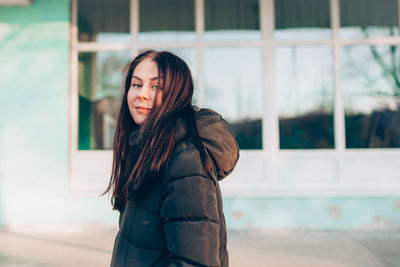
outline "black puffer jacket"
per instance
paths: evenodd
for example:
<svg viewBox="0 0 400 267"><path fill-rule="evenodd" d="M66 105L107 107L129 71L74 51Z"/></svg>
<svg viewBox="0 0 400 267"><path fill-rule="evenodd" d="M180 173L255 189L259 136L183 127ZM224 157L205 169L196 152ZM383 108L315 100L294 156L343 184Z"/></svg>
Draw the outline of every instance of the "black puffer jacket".
<svg viewBox="0 0 400 267"><path fill-rule="evenodd" d="M218 177L210 177L206 172L201 162L199 152L192 142L186 135L186 129L179 120L177 124L177 141L166 172L166 177L157 180L148 192L135 200L134 205L130 200L120 214L120 230L115 241L111 266L133 266L138 267L161 266L175 267L182 266L228 266L227 241L221 194L218 182L232 171L239 157L239 150L230 126L218 114L206 108L196 112L196 120L200 135L207 151L213 159Z"/></svg>

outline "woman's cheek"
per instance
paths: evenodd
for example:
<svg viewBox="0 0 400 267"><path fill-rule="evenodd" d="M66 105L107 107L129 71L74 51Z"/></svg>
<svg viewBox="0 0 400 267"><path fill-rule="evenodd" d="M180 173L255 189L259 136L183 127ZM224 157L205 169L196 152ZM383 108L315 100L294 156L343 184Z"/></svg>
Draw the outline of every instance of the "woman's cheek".
<svg viewBox="0 0 400 267"><path fill-rule="evenodd" d="M161 92L157 94L156 105L156 106L160 106L162 102L162 92Z"/></svg>

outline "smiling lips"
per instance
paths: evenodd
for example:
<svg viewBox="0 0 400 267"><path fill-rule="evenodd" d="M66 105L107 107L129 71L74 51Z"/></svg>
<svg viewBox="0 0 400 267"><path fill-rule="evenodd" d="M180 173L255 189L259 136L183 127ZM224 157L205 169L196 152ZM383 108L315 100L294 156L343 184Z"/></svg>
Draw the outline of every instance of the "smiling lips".
<svg viewBox="0 0 400 267"><path fill-rule="evenodd" d="M134 108L139 112L137 113L145 114L149 113L151 110L151 108L144 107L140 106L138 106Z"/></svg>

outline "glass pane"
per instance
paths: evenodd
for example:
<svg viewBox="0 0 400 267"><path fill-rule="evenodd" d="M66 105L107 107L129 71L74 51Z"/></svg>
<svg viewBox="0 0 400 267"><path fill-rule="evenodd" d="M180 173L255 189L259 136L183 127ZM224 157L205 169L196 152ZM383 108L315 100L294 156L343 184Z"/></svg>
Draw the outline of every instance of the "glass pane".
<svg viewBox="0 0 400 267"><path fill-rule="evenodd" d="M345 39L356 38L364 38L399 35L399 30L398 23L399 25L398 10L398 0L340 0L340 14L341 22L340 37Z"/></svg>
<svg viewBox="0 0 400 267"><path fill-rule="evenodd" d="M330 0L275 0L275 25L274 38L277 40L307 40L326 39L331 37L332 35L330 19Z"/></svg>
<svg viewBox="0 0 400 267"><path fill-rule="evenodd" d="M78 40L81 42L130 42L129 23L129 0L115 0L111 1L107 0L78 0Z"/></svg>
<svg viewBox="0 0 400 267"><path fill-rule="evenodd" d="M164 42L187 41L194 41L196 38L194 12L194 0L141 0L139 6L140 18L140 24L139 41L144 42Z"/></svg>
<svg viewBox="0 0 400 267"><path fill-rule="evenodd" d="M334 131L333 118L334 98L333 55L332 48L328 46L284 46L275 48L275 76L279 115L279 127L280 149L302 149L325 148L334 148Z"/></svg>
<svg viewBox="0 0 400 267"><path fill-rule="evenodd" d="M346 136L346 148L400 148L400 46L378 46L356 45L354 46L345 46L342 50L342 85L344 97Z"/></svg>
<svg viewBox="0 0 400 267"><path fill-rule="evenodd" d="M78 73L79 109L78 150L99 149L111 149L113 142L113 135L114 133L123 91L123 70L130 58L130 51L121 51L117 52L79 53Z"/></svg>
<svg viewBox="0 0 400 267"><path fill-rule="evenodd" d="M204 64L205 90L205 105L212 108L221 113L226 120L232 125L236 135L237 140L241 149L262 149L262 120L263 108L262 71L262 52L260 48L230 48L222 47L220 48L206 48L204 52L205 59Z"/></svg>
<svg viewBox="0 0 400 267"><path fill-rule="evenodd" d="M204 39L207 40L227 41L238 40L256 40L261 39L261 35L259 23L259 0L205 0L205 28Z"/></svg>
<svg viewBox="0 0 400 267"><path fill-rule="evenodd" d="M197 78L197 54L196 49L192 48L175 48L171 49L164 49L171 52L183 59L186 62L190 69L193 78L194 86L193 104L196 105L198 104L198 99Z"/></svg>

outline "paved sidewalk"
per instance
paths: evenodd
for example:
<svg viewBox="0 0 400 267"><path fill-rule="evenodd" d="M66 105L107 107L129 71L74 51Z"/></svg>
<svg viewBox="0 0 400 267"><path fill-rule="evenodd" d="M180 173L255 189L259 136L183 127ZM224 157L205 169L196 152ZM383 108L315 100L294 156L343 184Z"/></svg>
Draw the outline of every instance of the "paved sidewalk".
<svg viewBox="0 0 400 267"><path fill-rule="evenodd" d="M383 266L400 267L400 233L323 232L287 231L274 231L256 232L229 232L228 241L231 267L261 266L284 267L290 266L301 267L310 267L314 266L323 267L379 267ZM109 266L112 248L116 230L110 229L95 230L89 234L66 233L62 234L54 234L39 232L29 234L25 231L7 231L3 228L0 232L0 266L14 267L61 266L88 267L93 266Z"/></svg>

